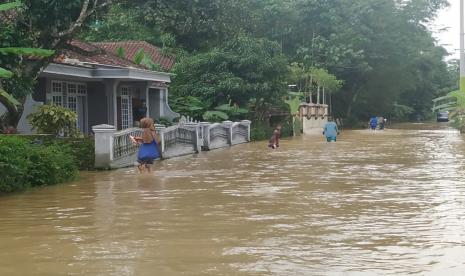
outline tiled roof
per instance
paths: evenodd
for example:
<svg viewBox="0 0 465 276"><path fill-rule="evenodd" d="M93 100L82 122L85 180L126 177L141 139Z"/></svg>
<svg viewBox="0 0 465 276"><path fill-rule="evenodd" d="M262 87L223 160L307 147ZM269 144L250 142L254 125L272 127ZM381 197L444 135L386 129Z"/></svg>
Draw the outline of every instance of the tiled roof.
<svg viewBox="0 0 465 276"><path fill-rule="evenodd" d="M135 54L141 49L143 49L145 53L151 56L153 62L162 66L163 69L167 71L171 70L175 62L173 57L167 56L162 54L160 49L144 41L124 41L120 42L103 42L91 43L94 45L111 52L116 55L119 48L123 48L127 58L133 62Z"/></svg>
<svg viewBox="0 0 465 276"><path fill-rule="evenodd" d="M110 52L108 52L96 46L82 41L73 40L68 43L67 49L61 51L58 56L54 59L54 63L58 63L76 65L83 65L83 63L94 63L98 64L111 66L130 67L134 68L147 69L144 66L136 64L129 60L120 57Z"/></svg>

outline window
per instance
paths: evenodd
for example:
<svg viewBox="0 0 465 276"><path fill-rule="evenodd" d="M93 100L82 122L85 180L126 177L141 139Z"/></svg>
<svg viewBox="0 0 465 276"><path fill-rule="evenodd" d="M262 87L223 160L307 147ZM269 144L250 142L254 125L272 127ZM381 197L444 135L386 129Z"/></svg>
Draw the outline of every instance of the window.
<svg viewBox="0 0 465 276"><path fill-rule="evenodd" d="M87 94L87 88L86 84L78 84L78 91L77 89L78 94L85 95Z"/></svg>
<svg viewBox="0 0 465 276"><path fill-rule="evenodd" d="M62 82L58 82L54 81L52 83L52 93L62 93L63 91L63 87Z"/></svg>
<svg viewBox="0 0 465 276"><path fill-rule="evenodd" d="M127 87L123 86L120 91L121 97L121 128L124 129L131 127L132 127L132 98L130 89Z"/></svg>
<svg viewBox="0 0 465 276"><path fill-rule="evenodd" d="M47 95L47 100L49 103L65 107L73 111L77 114L77 129L83 132L87 132L87 102L86 98L87 94L87 85L84 83L80 83L60 81L51 81L51 91Z"/></svg>
<svg viewBox="0 0 465 276"><path fill-rule="evenodd" d="M77 92L77 85L73 83L67 83L67 93L70 94L76 94Z"/></svg>
<svg viewBox="0 0 465 276"><path fill-rule="evenodd" d="M61 95L52 95L52 104L60 106L63 106L63 96Z"/></svg>

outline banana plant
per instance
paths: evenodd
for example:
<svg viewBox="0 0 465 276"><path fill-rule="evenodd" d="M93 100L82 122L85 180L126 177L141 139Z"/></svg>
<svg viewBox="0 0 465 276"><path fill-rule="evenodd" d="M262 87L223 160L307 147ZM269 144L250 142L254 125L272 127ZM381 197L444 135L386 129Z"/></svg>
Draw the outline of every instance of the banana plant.
<svg viewBox="0 0 465 276"><path fill-rule="evenodd" d="M232 102L230 100L229 103L220 105L216 107L215 106L215 110L220 111L225 113L230 117L238 117L243 116L249 113L249 110L244 108L239 107L237 104L232 104Z"/></svg>
<svg viewBox="0 0 465 276"><path fill-rule="evenodd" d="M174 109L176 111L183 115L187 115L196 119L214 122L219 121L227 120L231 118L231 117L236 118L248 114L249 112L247 109L239 107L237 104L232 104L231 101L226 104L222 104L213 108L212 109L213 103L210 101L204 101L196 97L190 96L185 96L174 99L171 105Z"/></svg>
<svg viewBox="0 0 465 276"><path fill-rule="evenodd" d="M0 55L8 55L25 56L44 57L48 57L54 54L54 50L49 50L37 48L10 47L9 47L0 48ZM17 109L20 104L12 95L1 89L1 82L0 85L0 102L6 107L8 111L12 113L16 113ZM7 11L22 6L21 1L15 1L10 3L0 4L0 12ZM10 78L14 75L11 71L4 68L0 67L0 78Z"/></svg>

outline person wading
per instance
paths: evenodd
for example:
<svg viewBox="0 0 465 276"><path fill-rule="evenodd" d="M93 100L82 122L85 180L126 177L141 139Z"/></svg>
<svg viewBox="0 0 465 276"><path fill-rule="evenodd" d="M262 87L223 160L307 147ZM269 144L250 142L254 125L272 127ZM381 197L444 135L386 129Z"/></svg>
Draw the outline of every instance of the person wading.
<svg viewBox="0 0 465 276"><path fill-rule="evenodd" d="M375 131L378 125L378 121L377 117L372 117L369 122L369 127L370 125L371 130Z"/></svg>
<svg viewBox="0 0 465 276"><path fill-rule="evenodd" d="M333 141L336 142L337 138L337 136L339 133L339 131L336 123L330 118L324 127L323 134L326 138L328 143Z"/></svg>
<svg viewBox="0 0 465 276"><path fill-rule="evenodd" d="M278 147L279 147L279 141L280 137L281 127L282 126L278 125L277 126L273 132L273 134L269 141L268 147L274 149Z"/></svg>
<svg viewBox="0 0 465 276"><path fill-rule="evenodd" d="M140 126L143 130L142 137L130 137L134 142L140 144L138 155L138 161L139 163L138 168L141 173L146 169L149 173L151 170L151 166L154 160L161 157L160 150L158 144L156 140L157 134L154 125L154 121L150 118L145 117L140 120Z"/></svg>

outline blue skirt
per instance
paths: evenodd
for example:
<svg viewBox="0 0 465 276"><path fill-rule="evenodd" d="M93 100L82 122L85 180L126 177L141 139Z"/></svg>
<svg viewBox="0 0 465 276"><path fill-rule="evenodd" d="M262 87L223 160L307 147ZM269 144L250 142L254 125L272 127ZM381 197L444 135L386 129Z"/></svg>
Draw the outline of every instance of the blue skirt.
<svg viewBox="0 0 465 276"><path fill-rule="evenodd" d="M153 163L153 159L154 160L160 157L160 155L157 144L155 140L154 140L150 143L144 143L140 146L138 154L138 161L142 163Z"/></svg>

